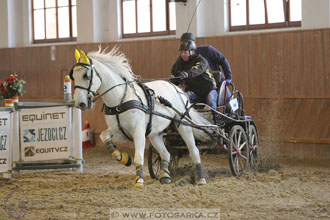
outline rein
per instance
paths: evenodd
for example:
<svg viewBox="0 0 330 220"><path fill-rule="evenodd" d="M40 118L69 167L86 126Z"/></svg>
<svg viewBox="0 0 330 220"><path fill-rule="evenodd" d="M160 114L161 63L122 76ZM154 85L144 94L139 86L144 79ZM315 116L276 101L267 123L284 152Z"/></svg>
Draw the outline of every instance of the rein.
<svg viewBox="0 0 330 220"><path fill-rule="evenodd" d="M151 78L141 78L141 81L146 82L150 82L160 80L168 81L172 79L178 79L182 77L167 77L165 78L159 78L155 79Z"/></svg>
<svg viewBox="0 0 330 220"><path fill-rule="evenodd" d="M96 97L92 102L96 102L97 101L103 96L107 93L111 91L113 89L119 86L126 85L126 86L131 83L136 82L134 81L126 81L126 82L115 85L112 87L108 89L104 92Z"/></svg>
<svg viewBox="0 0 330 220"><path fill-rule="evenodd" d="M126 85L124 84L129 84L135 82L135 80L130 81L126 81L124 78L124 81L126 82L115 85L96 97L92 102L96 102L97 101L103 96L107 93L111 91L113 89L119 86ZM143 78L139 79L143 82L150 82L158 80L165 80L169 81L171 79L176 79L181 77L168 77L166 78L161 78L153 79L147 78L149 79ZM96 96L95 94L94 96Z"/></svg>

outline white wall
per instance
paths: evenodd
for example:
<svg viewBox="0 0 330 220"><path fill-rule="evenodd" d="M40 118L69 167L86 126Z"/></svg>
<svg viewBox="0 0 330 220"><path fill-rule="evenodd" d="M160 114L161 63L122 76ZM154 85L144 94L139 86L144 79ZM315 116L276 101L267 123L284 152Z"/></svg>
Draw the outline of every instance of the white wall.
<svg viewBox="0 0 330 220"><path fill-rule="evenodd" d="M78 30L77 43L106 42L117 41L119 38L119 31L120 25L117 25L120 20L118 16L119 16L119 7L120 0L78 0L77 3L77 18L78 22L77 27Z"/></svg>
<svg viewBox="0 0 330 220"><path fill-rule="evenodd" d="M31 6L32 8L30 1L22 1L22 8L23 6L22 13L22 20L23 29L22 27L23 45L25 46L30 45L32 42L33 37L32 36L32 31L29 30L32 30L32 16L30 16L31 12Z"/></svg>
<svg viewBox="0 0 330 220"><path fill-rule="evenodd" d="M24 46L24 42L23 25L23 8L22 1L20 0L12 0L8 1L8 47L19 47Z"/></svg>
<svg viewBox="0 0 330 220"><path fill-rule="evenodd" d="M121 8L120 4L120 0L110 0L111 4L110 3L109 14L109 21L108 19L109 27L109 34L108 32L109 37L109 41L118 41L121 37L121 12L120 8Z"/></svg>
<svg viewBox="0 0 330 220"><path fill-rule="evenodd" d="M0 48L17 47L22 47L31 45L32 41L32 28L31 5L31 0L0 0Z"/></svg>
<svg viewBox="0 0 330 220"><path fill-rule="evenodd" d="M228 4L228 0L188 0L188 2L186 5L182 3L176 3L176 7L177 11L176 15L177 17L177 32L176 37L179 38L182 33L186 32L191 18L197 6L197 10L192 21L192 23L189 31L193 33L196 37L219 36L224 35L228 32L229 28L229 21Z"/></svg>
<svg viewBox="0 0 330 220"><path fill-rule="evenodd" d="M302 29L309 29L326 28L330 28L330 0L312 0L314 1L308 0L302 0Z"/></svg>
<svg viewBox="0 0 330 220"><path fill-rule="evenodd" d="M222 35L225 33L224 24L225 15L224 10L224 0L202 0L197 10L197 37L213 36Z"/></svg>
<svg viewBox="0 0 330 220"><path fill-rule="evenodd" d="M8 9L7 0L0 0L0 37L0 48L7 48L8 46Z"/></svg>
<svg viewBox="0 0 330 220"><path fill-rule="evenodd" d="M111 7L110 3L112 3L110 1L106 0L94 0L94 23L93 21L94 29L94 42L103 42L110 41L109 35L110 29L110 15L109 11Z"/></svg>
<svg viewBox="0 0 330 220"><path fill-rule="evenodd" d="M190 22L191 22L190 29L189 27L189 32L191 32L195 35L197 35L197 11L196 14L192 19L197 3L198 0L188 0L187 3L176 3L176 37L179 38L181 37L182 33L184 33L188 31L188 27Z"/></svg>
<svg viewBox="0 0 330 220"><path fill-rule="evenodd" d="M90 43L94 42L94 16L93 18L94 12L93 8L94 6L94 0L81 0L77 1L77 42L82 43Z"/></svg>

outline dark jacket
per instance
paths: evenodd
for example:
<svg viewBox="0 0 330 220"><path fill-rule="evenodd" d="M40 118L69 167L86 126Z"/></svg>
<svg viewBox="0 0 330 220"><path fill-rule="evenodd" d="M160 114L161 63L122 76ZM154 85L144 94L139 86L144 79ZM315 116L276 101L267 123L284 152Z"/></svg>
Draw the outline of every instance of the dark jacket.
<svg viewBox="0 0 330 220"><path fill-rule="evenodd" d="M198 46L196 52L196 53L201 55L208 61L210 68L211 71L219 71L221 72L220 66L221 66L225 76L225 79L232 79L232 74L230 66L228 61L224 55L212 46L208 45L209 46Z"/></svg>
<svg viewBox="0 0 330 220"><path fill-rule="evenodd" d="M181 76L178 74L182 71L188 72L188 78L184 79L183 81L188 90L193 91L196 95L200 97L204 97L212 90L216 88L215 81L212 74L209 70L209 66L205 58L198 54L190 55L188 62L184 62L180 55L179 57L173 66L171 72L173 76ZM173 79L170 81L177 85L183 82L182 81L178 79Z"/></svg>

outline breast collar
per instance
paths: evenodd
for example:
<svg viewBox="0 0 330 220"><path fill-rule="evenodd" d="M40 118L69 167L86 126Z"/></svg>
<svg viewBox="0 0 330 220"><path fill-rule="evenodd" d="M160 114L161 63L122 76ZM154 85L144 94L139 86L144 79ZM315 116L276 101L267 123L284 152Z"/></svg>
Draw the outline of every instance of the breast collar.
<svg viewBox="0 0 330 220"><path fill-rule="evenodd" d="M141 98L137 93L135 89L133 84L130 84L139 100L131 100L124 102L123 101L126 96L128 86L126 85L124 94L119 105L111 107L108 106L104 104L103 108L103 112L107 115L116 115L117 122L119 128L126 138L130 140L131 141L133 141L133 139L130 135L125 132L120 123L119 114L120 114L129 110L133 109L137 109L149 114L149 121L147 125L145 136L147 136L151 133L152 125L152 118L153 114L152 113L154 109L154 91L147 86L140 80L136 80L137 83L142 89L143 90L147 100L147 106L143 103Z"/></svg>

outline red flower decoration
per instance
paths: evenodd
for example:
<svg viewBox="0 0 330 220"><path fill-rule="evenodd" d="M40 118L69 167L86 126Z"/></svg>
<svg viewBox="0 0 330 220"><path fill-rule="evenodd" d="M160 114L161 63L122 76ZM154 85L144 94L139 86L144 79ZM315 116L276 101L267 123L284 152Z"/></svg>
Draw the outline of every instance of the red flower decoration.
<svg viewBox="0 0 330 220"><path fill-rule="evenodd" d="M1 82L0 80L0 100L10 98L14 96L22 96L25 92L23 89L23 84L24 86L25 82L23 79L19 79L17 78L17 74L13 73L15 74L12 74L8 77L6 77L5 81Z"/></svg>
<svg viewBox="0 0 330 220"><path fill-rule="evenodd" d="M6 93L6 91L4 87L2 85L1 88L1 93L4 94Z"/></svg>

